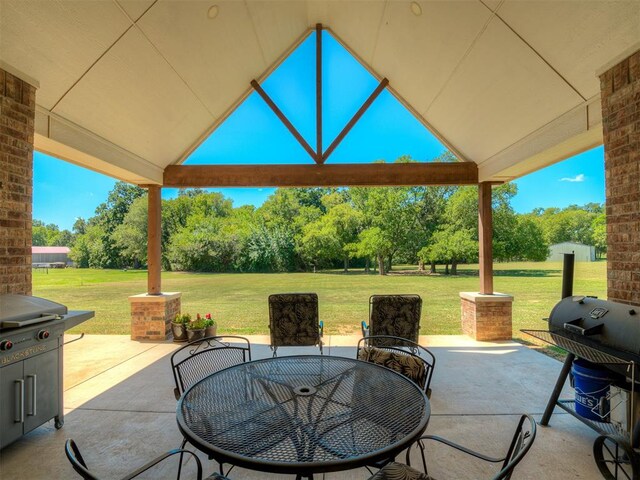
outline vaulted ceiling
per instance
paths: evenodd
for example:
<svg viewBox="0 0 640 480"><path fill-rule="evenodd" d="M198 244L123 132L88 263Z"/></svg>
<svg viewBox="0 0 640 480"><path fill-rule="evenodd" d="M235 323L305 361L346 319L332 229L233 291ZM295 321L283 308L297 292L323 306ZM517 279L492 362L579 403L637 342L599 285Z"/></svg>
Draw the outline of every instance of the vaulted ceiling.
<svg viewBox="0 0 640 480"><path fill-rule="evenodd" d="M599 72L640 48L640 1L575 1L476 0L407 2L394 0L226 1L115 0L69 1L0 0L0 66L37 86L36 149L134 183L161 183L164 167L182 162L250 92L250 80L265 78L320 22L376 76L389 78L392 91L436 135L463 159L478 164L480 181L512 179L602 143Z"/></svg>

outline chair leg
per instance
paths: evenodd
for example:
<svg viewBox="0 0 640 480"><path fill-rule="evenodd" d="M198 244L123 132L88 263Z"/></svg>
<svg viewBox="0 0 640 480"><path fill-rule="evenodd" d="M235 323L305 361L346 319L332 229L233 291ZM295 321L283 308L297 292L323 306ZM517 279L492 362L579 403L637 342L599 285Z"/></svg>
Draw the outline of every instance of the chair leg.
<svg viewBox="0 0 640 480"><path fill-rule="evenodd" d="M184 454L185 453L180 453L178 470L177 473L177 480L180 480L181 476L181 472ZM182 451L185 447L187 442L186 438L184 438L181 444L180 450L181 449Z"/></svg>

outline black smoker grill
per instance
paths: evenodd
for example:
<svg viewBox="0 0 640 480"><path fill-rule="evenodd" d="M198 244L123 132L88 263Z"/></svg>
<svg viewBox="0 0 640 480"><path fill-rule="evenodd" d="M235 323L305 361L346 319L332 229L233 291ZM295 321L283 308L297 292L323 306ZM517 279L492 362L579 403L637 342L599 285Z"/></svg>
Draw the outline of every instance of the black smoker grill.
<svg viewBox="0 0 640 480"><path fill-rule="evenodd" d="M636 383L639 379L637 367L640 363L640 308L624 304L601 300L594 297L572 295L573 271L573 254L566 254L563 273L563 298L553 309L548 320L548 330L521 330L526 333L565 350L567 354L564 364L541 420L540 425L547 425L556 405L577 418L600 434L594 444L594 460L605 479L638 479L639 465L640 422L636 423L634 413L637 409L635 395ZM576 412L574 399L559 399L560 393L571 370L572 364L577 357L602 366L622 376L622 392L626 392L624 401L610 402L610 408L621 408L625 427L605 421L599 422L584 418ZM602 412L604 421L613 411Z"/></svg>
<svg viewBox="0 0 640 480"><path fill-rule="evenodd" d="M0 449L51 419L55 419L55 427L59 429L63 424L63 336L65 331L93 317L94 311L68 311L66 306L42 298L20 295L0 295Z"/></svg>

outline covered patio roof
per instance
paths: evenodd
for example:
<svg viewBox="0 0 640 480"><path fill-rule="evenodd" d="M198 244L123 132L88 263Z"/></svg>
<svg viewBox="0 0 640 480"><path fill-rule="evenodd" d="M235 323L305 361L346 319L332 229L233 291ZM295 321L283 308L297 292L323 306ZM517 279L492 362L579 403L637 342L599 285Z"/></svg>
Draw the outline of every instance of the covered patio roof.
<svg viewBox="0 0 640 480"><path fill-rule="evenodd" d="M391 91L447 146L463 160L478 164L478 182L508 181L602 143L600 88L597 74L640 47L640 3L636 1L551 2L500 0L397 2L393 1L210 1L121 0L86 2L36 2L4 0L0 6L0 67L39 87L36 96L35 149L132 183L162 185L165 167L181 164L251 91L251 79L263 80L320 22L379 79L388 78Z"/></svg>

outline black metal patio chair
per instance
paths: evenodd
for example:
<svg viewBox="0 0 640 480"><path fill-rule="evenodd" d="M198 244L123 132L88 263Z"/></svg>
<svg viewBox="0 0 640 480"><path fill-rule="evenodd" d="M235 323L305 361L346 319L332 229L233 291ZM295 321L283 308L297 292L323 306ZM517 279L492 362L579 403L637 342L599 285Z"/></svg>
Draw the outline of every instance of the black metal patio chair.
<svg viewBox="0 0 640 480"><path fill-rule="evenodd" d="M171 365L175 383L174 394L177 401L184 392L188 388L200 380L222 369L251 360L251 348L249 340L244 337L236 336L215 336L197 340L186 345L177 350L171 357Z"/></svg>
<svg viewBox="0 0 640 480"><path fill-rule="evenodd" d="M181 460L184 453L192 456L196 466L196 480L202 480L202 466L199 458L192 451L176 449L168 452L156 458L123 477L123 480L131 479L139 476L155 467L162 462L176 455L180 455ZM65 453L75 471L85 480L99 480L100 478L92 473L88 468L86 463L73 439L68 439L65 444ZM207 480L228 480L228 478L216 473L215 473L205 479ZM179 468L177 476L177 480L181 478Z"/></svg>
<svg viewBox="0 0 640 480"><path fill-rule="evenodd" d="M316 293L289 293L285 294L273 294L268 297L269 314L270 345L273 352L273 357L277 356L277 347L288 346L319 346L320 351L323 355L323 345L322 341L323 331L323 322L319 320L318 297Z"/></svg>
<svg viewBox="0 0 640 480"><path fill-rule="evenodd" d="M367 336L359 340L356 354L358 359L378 364L395 370L410 379L425 391L426 395L430 398L431 394L431 383L436 361L434 354L426 348L414 342L398 337L386 335Z"/></svg>
<svg viewBox="0 0 640 480"><path fill-rule="evenodd" d="M369 300L369 323L363 321L361 325L363 337L385 335L403 338L411 341L417 343L419 334L421 313L422 300L420 296L415 294L405 294L401 295L372 295Z"/></svg>
<svg viewBox="0 0 640 480"><path fill-rule="evenodd" d="M251 360L251 345L247 338L239 336L216 336L214 337L207 337L188 343L173 353L170 360L175 383L174 392L176 400L191 386L210 375L223 369ZM183 450L188 440L184 439L180 448ZM220 463L220 471L223 472L223 465ZM180 461L182 465L182 455Z"/></svg>
<svg viewBox="0 0 640 480"><path fill-rule="evenodd" d="M395 462L387 464L368 480L436 480L429 475L422 441L431 440L442 443L464 453L490 463L502 463L501 468L491 480L507 480L511 478L514 470L531 448L536 436L536 423L531 416L524 414L520 418L505 457L499 458L490 457L472 450L443 438L430 435L423 436L417 444L421 451L424 473L409 466L410 449L407 450L406 459L407 465Z"/></svg>
<svg viewBox="0 0 640 480"><path fill-rule="evenodd" d="M389 368L408 378L424 391L428 398L432 397L430 387L436 360L432 352L418 344L402 338L388 335L380 335L378 336L370 336L360 339L357 346L356 358L362 360ZM357 390L363 401L367 402L369 398L373 398L378 394L374 391L362 392L360 385ZM394 459L390 458L369 466L380 469Z"/></svg>

